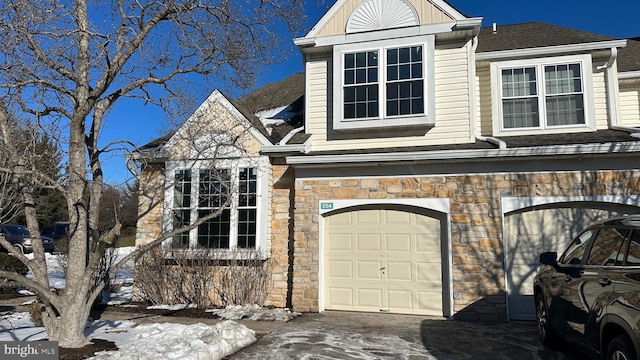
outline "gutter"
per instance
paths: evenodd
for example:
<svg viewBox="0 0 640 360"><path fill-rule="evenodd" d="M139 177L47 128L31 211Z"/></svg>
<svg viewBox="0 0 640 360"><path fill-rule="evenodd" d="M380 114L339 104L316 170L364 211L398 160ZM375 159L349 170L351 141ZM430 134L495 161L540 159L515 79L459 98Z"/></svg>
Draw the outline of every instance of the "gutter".
<svg viewBox="0 0 640 360"><path fill-rule="evenodd" d="M547 56L561 53L580 52L609 49L613 47L625 47L627 43L627 40L610 40L608 41L565 45L542 47L521 49L494 51L481 53L477 54L476 59L480 61L498 60L505 59L523 58L535 56Z"/></svg>
<svg viewBox="0 0 640 360"><path fill-rule="evenodd" d="M478 37L474 36L472 40L472 46L470 52L469 67L468 71L470 75L469 80L470 113L474 136L479 141L489 142L497 145L501 149L507 149L507 143L495 137L488 137L480 135L480 121L477 110L477 87L476 80L477 76L476 71L476 52L478 44Z"/></svg>
<svg viewBox="0 0 640 360"><path fill-rule="evenodd" d="M458 163L469 162L477 162L482 160L491 161L509 160L518 161L524 157L544 157L548 156L563 157L587 157L597 155L605 155L631 153L640 153L640 142L636 143L613 143L581 144L562 146L547 146L524 148L465 150L453 150L381 153L320 155L292 156L286 158L286 164L315 167L335 167L341 165L346 166L356 163L361 163L365 166L377 166L382 163L397 162L454 162Z"/></svg>
<svg viewBox="0 0 640 360"><path fill-rule="evenodd" d="M627 72L623 72L618 74L618 78L622 80L633 79L640 78L640 71L631 71Z"/></svg>

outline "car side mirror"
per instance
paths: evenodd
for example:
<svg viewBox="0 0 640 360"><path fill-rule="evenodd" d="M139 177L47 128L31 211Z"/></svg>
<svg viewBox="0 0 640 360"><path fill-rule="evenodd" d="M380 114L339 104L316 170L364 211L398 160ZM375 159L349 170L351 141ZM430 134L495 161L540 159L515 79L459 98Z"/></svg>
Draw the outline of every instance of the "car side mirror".
<svg viewBox="0 0 640 360"><path fill-rule="evenodd" d="M557 260L557 252L545 252L539 255L539 262L545 265L549 265L555 267L553 268L557 268L558 265Z"/></svg>

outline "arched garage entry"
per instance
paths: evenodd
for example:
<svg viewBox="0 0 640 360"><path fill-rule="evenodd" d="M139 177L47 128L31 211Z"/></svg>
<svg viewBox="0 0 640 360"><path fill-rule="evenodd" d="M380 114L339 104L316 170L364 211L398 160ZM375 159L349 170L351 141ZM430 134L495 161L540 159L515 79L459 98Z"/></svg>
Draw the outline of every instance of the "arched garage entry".
<svg viewBox="0 0 640 360"><path fill-rule="evenodd" d="M547 203L542 199L536 199L535 205L514 209L504 214L504 223L505 271L509 310L509 318L513 320L535 320L535 313L533 295L533 282L536 272L540 268L539 259L539 254L547 251L554 251L562 253L571 240L589 224L608 217L626 214L640 213L636 197L612 198L603 197L575 201L568 199L549 198ZM506 210L515 207L507 203Z"/></svg>
<svg viewBox="0 0 640 360"><path fill-rule="evenodd" d="M384 203L351 206L322 214L321 271L321 308L325 310L341 310L447 316L451 315L449 240L448 214L439 211L408 205Z"/></svg>

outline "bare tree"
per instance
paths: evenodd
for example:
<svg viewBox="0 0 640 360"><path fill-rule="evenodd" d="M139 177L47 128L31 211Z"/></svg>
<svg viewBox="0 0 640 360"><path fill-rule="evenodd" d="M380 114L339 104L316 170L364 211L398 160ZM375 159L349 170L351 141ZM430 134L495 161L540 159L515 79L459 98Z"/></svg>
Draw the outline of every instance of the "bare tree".
<svg viewBox="0 0 640 360"><path fill-rule="evenodd" d="M14 273L0 271L0 276L17 281L37 293L44 304L43 321L50 340L58 340L61 347L81 347L88 343L83 331L92 304L105 286L105 280L95 284L96 273L107 247L116 240L121 226L118 221L110 230L100 232L100 205L104 183L101 159L115 149L124 146L125 142L103 146L99 141L110 109L123 98L132 98L166 107L175 106L175 101L191 98L182 94L194 85L185 82L190 77L240 86L251 84L257 69L279 59L285 43L280 34L301 22L303 1L241 0L80 0L70 1L48 0L5 0L0 12L0 43L3 49L0 59L0 154L6 155L0 161L1 178L8 179L17 187L29 231L34 235L32 260L12 250L5 238L0 238L0 244L8 249L35 274L32 280ZM50 291L43 247L40 239L33 194L36 188L53 188L65 196L71 230L65 293L59 294ZM14 138L9 119L12 112L30 118L31 128L51 133L64 153L67 163L64 185L41 173ZM137 250L133 257L156 246L182 229L178 229ZM111 269L112 275L122 262Z"/></svg>

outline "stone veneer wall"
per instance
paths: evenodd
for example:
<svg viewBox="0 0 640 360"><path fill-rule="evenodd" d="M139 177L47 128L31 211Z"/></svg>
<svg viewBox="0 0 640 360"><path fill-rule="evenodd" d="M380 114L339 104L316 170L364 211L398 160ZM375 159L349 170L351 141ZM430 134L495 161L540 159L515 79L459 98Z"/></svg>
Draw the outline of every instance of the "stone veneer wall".
<svg viewBox="0 0 640 360"><path fill-rule="evenodd" d="M162 235L163 208L164 192L164 173L163 166L159 164L152 164L145 167L140 177L140 186L138 194L139 198L138 213L139 218L137 222L136 239L136 246L140 246L146 244Z"/></svg>
<svg viewBox="0 0 640 360"><path fill-rule="evenodd" d="M319 200L351 199L450 198L452 248L454 308L457 317L473 320L506 321L505 287L504 280L501 211L500 197L640 195L640 171L615 171L591 172L544 173L524 174L514 173L462 176L418 176L402 178L333 179L329 180L295 180L294 212L293 307L295 311L318 312L319 226ZM284 206L281 212L276 210L274 215L283 217L286 212Z"/></svg>
<svg viewBox="0 0 640 360"><path fill-rule="evenodd" d="M271 222L270 237L272 277L272 288L267 298L266 304L278 307L292 307L291 290L292 276L290 259L293 257L292 248L293 211L292 207L294 190L294 170L285 165L273 164L271 170L272 183L270 184L271 192L271 209L270 218Z"/></svg>

